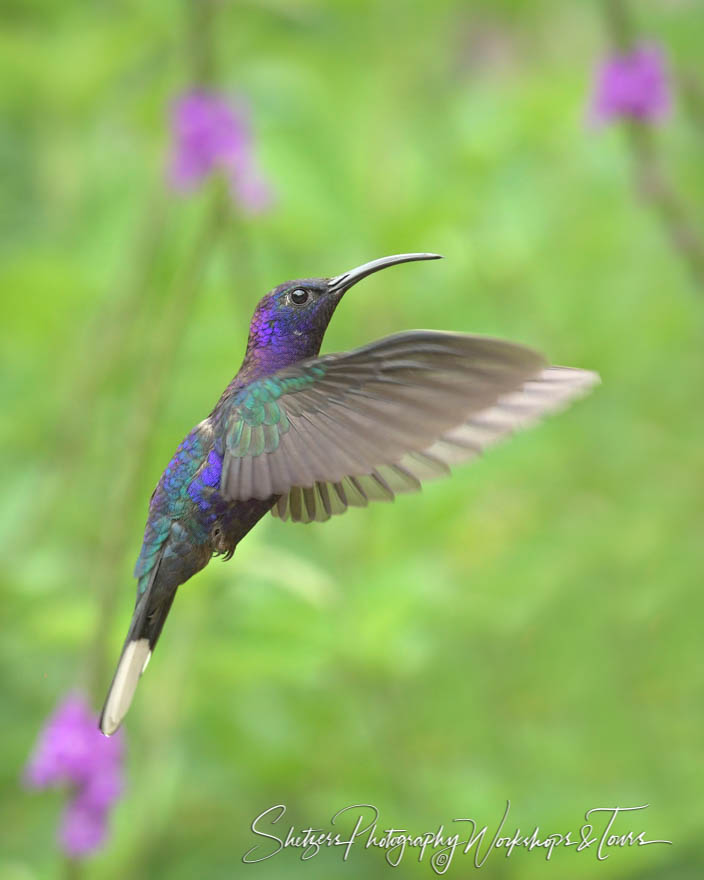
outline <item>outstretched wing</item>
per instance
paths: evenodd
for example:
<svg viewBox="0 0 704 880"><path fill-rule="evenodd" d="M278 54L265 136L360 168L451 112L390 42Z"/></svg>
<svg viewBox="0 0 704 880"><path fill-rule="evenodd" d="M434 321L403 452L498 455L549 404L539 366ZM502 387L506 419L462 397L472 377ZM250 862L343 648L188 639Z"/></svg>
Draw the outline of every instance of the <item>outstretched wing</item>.
<svg viewBox="0 0 704 880"><path fill-rule="evenodd" d="M353 351L306 360L249 385L234 398L224 425L224 457L220 491L226 498L242 500L280 495L274 514L298 521L324 520L352 505L364 505L370 500L391 500L397 492L419 489L421 480L447 472L451 463L475 456L489 443L561 404L598 381L594 373L548 366L541 355L523 346L489 338L432 331L412 331L391 336Z"/></svg>

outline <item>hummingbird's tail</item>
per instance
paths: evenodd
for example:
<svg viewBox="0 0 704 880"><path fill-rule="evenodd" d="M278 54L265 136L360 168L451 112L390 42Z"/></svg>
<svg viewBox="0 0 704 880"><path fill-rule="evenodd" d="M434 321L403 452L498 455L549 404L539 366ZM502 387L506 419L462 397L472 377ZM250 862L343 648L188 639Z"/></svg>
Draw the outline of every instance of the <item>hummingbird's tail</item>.
<svg viewBox="0 0 704 880"><path fill-rule="evenodd" d="M157 589L154 579L147 590L138 599L130 626L111 685L109 689L99 722L99 728L104 735L110 736L118 729L131 704L139 679L146 668L176 594L176 586L169 590Z"/></svg>

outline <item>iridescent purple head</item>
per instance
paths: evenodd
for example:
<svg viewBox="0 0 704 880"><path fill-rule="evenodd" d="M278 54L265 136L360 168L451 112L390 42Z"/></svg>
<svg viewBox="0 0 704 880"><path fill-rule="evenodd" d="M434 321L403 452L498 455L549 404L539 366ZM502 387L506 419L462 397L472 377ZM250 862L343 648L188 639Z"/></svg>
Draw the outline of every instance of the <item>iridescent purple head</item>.
<svg viewBox="0 0 704 880"><path fill-rule="evenodd" d="M289 281L279 285L262 298L255 310L251 323L245 363L261 365L270 370L277 369L318 354L325 331L336 308L345 293L360 280L377 271L400 263L421 260L439 259L440 255L427 253L414 253L389 256L370 262L332 278L311 278Z"/></svg>

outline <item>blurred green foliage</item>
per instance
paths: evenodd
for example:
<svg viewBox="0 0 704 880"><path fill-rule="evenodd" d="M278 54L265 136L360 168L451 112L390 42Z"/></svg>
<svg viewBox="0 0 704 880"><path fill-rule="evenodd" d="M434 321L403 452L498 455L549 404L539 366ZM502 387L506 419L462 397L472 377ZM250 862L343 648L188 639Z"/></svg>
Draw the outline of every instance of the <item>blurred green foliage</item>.
<svg viewBox="0 0 704 880"><path fill-rule="evenodd" d="M151 490L178 441L208 411L240 363L250 314L260 294L284 278L335 273L389 252L436 249L448 259L369 278L346 299L328 332L326 351L352 347L398 329L432 327L492 334L532 344L557 362L597 369L604 383L589 399L417 495L305 528L264 519L226 566L216 561L183 588L127 724L129 791L115 814L111 844L85 868L89 877L227 878L248 872L267 877L389 876L381 853L354 849L346 866L336 851L302 863L291 850L255 867L241 866L254 816L275 803L289 806L284 825L328 827L333 812L351 803L375 803L383 822L421 833L464 815L494 826L511 798L510 829L576 830L591 806L652 804L631 826L676 845L618 851L601 865L591 853L557 852L547 867L540 853L492 856L483 870L486 877L701 877L702 689L704 430L703 299L657 221L634 195L626 143L618 127L595 133L583 124L591 70L606 45L600 5L577 2L404 2L267 0L216 5L210 28L185 3L5 3L0 52L2 196L2 548L0 878L58 878L63 870L53 842L61 795L26 793L18 780L37 731L58 699L89 676L88 665L115 661L134 598L131 575ZM278 195L275 210L255 219L235 218L202 260L189 296L179 296L211 192L178 198L164 187L169 101L207 71L218 87L250 98L261 161ZM675 73L700 66L704 8L694 2L657 0L638 10L644 36L663 42ZM673 181L702 217L702 131L681 102L656 139ZM108 602L117 590L99 661L94 644L101 599ZM399 876L433 876L408 853ZM448 875L468 876L471 860L459 858Z"/></svg>

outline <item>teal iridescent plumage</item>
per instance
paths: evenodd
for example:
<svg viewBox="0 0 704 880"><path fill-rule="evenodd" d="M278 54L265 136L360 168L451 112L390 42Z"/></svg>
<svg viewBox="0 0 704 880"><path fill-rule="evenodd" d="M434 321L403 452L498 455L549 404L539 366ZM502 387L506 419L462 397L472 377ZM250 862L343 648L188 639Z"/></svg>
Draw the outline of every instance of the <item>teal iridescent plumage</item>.
<svg viewBox="0 0 704 880"><path fill-rule="evenodd" d="M174 519L186 518L203 541L206 535L208 526L212 521L213 513L202 506L205 488L217 485L220 476L221 458L215 476L210 458L213 454L211 433L198 426L191 431L182 442L166 468L152 496L142 548L133 572L138 581L138 595L144 592L148 584L149 575L168 536ZM200 517L193 507L198 507L204 515Z"/></svg>
<svg viewBox="0 0 704 880"><path fill-rule="evenodd" d="M431 254L409 254L383 258L336 277L302 279L277 286L260 301L253 315L244 363L209 415L187 435L168 464L152 495L142 548L134 571L139 585L133 617L99 725L107 736L117 729L128 708L140 676L159 637L179 585L203 568L215 553L230 558L240 540L269 511L280 518L303 522L325 519L374 500L392 500L397 493L418 490L423 480L449 472L450 465L476 456L486 446L582 392L596 381L595 373L549 366L541 355L520 345L458 333L411 331L382 339L353 351L318 356L325 330L344 293L365 276L396 263L437 258Z"/></svg>
<svg viewBox="0 0 704 880"><path fill-rule="evenodd" d="M289 431L290 425L285 409L277 402L284 395L303 390L325 375L325 369L319 365L311 365L304 368L299 375L275 379L267 378L254 381L241 390L232 403L233 418L226 436L226 444L231 455L241 457L273 452L278 446L282 435Z"/></svg>

